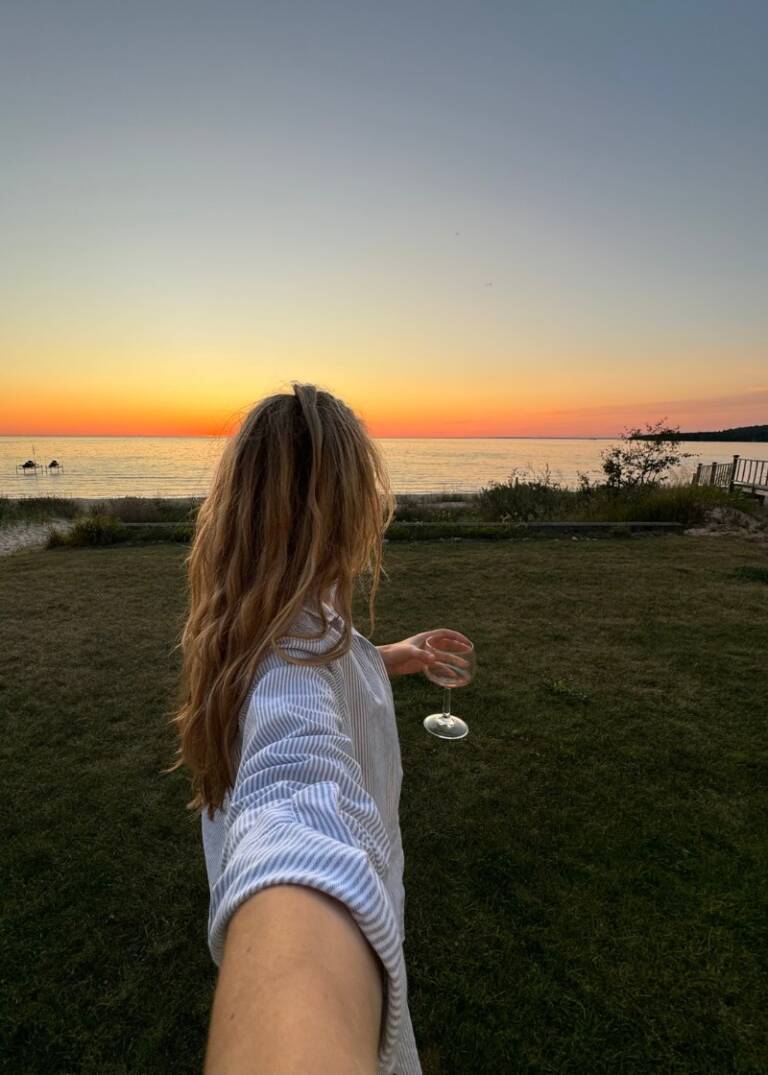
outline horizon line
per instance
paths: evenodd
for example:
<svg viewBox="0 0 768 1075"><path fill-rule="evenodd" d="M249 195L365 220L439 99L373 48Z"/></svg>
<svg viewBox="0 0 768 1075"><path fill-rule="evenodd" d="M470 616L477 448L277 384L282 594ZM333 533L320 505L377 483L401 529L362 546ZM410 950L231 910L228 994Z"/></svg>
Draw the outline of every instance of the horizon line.
<svg viewBox="0 0 768 1075"><path fill-rule="evenodd" d="M113 434L99 433L66 433L35 432L31 433L0 433L0 438L21 439L36 437L42 438L47 437L62 439L108 438L117 439L139 438L148 439L221 439L234 435L233 433L203 434L117 433ZM439 436L423 434L419 435L389 435L379 436L371 434L374 440L404 439L426 439L430 440L447 439L602 439L613 439L621 434L556 434L536 433L538 434L500 435L445 435Z"/></svg>

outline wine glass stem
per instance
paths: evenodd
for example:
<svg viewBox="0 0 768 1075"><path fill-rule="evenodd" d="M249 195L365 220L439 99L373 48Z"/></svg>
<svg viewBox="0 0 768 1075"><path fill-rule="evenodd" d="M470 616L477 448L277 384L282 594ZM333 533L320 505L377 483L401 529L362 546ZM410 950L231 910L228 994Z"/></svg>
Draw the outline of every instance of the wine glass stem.
<svg viewBox="0 0 768 1075"><path fill-rule="evenodd" d="M449 687L444 688L443 707L443 718L446 722L450 723L452 719L450 709L451 703L450 696L451 692Z"/></svg>

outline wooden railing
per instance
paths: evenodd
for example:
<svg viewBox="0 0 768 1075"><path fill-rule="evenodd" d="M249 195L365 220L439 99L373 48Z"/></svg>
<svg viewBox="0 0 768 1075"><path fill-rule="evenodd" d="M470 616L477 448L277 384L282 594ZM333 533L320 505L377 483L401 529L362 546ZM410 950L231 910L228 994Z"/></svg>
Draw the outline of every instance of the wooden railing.
<svg viewBox="0 0 768 1075"><path fill-rule="evenodd" d="M693 485L714 485L727 488L731 491L737 488L747 490L755 494L768 494L768 460L746 459L734 454L731 462L724 463L715 461L708 464L699 463L692 480Z"/></svg>

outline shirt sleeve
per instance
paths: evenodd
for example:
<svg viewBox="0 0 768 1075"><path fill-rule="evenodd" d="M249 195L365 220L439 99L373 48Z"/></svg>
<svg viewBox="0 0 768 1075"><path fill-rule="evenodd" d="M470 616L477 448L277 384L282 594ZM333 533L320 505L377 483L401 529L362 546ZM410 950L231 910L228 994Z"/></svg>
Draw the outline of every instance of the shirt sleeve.
<svg viewBox="0 0 768 1075"><path fill-rule="evenodd" d="M395 911L384 881L390 855L390 840L373 797L363 788L362 773L343 723L330 669L314 666L299 667L285 663L262 674L246 709L239 766L226 813L220 873L212 889L208 925L208 948L217 967L222 962L227 926L235 910L254 893L274 884L295 883L313 887L343 902L380 959L386 973L381 1034L378 1047L380 1071L389 1072L402 1025L407 990L402 941Z"/></svg>

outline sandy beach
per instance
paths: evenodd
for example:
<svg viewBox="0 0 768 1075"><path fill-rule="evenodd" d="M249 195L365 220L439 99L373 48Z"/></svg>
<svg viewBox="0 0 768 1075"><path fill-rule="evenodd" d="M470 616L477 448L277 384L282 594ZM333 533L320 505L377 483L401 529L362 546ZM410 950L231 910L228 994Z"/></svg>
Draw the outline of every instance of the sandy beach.
<svg viewBox="0 0 768 1075"><path fill-rule="evenodd" d="M49 530L54 526L57 530L64 531L70 529L72 525L72 521L68 519L54 518L47 522L24 522L0 526L0 556L5 556L17 551L28 548L41 547L45 545L48 538Z"/></svg>

